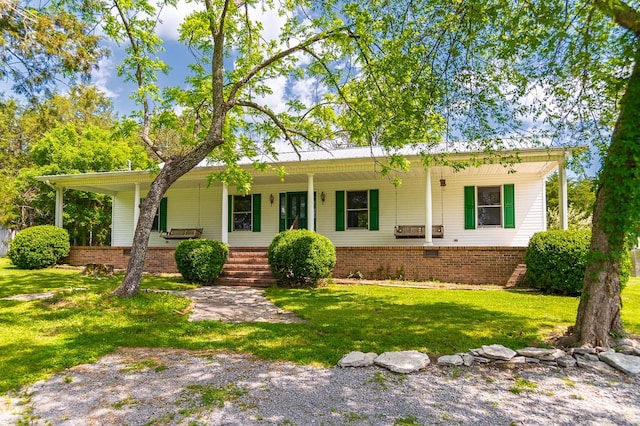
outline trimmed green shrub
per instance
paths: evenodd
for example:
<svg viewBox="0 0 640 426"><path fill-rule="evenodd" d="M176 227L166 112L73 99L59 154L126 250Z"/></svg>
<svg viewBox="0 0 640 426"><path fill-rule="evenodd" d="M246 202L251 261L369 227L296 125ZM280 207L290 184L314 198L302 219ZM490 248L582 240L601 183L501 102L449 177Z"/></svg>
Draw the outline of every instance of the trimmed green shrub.
<svg viewBox="0 0 640 426"><path fill-rule="evenodd" d="M63 258L68 256L70 250L69 233L64 229L56 226L48 225L42 225L24 229L18 233L10 243L10 248L7 255L13 264L20 269L40 269L55 265Z"/></svg>
<svg viewBox="0 0 640 426"><path fill-rule="evenodd" d="M296 288L305 288L316 287L320 279L329 277L336 263L336 255L335 248L328 238L308 230L301 229L283 231L276 235L269 247L268 258L271 272L281 285Z"/></svg>
<svg viewBox="0 0 640 426"><path fill-rule="evenodd" d="M534 234L530 240L525 257L527 267L526 280L528 284L549 294L574 295L579 295L583 287L587 256L589 249L591 234L591 230L554 230Z"/></svg>
<svg viewBox="0 0 640 426"><path fill-rule="evenodd" d="M527 265L526 282L533 287L549 294L574 295L580 295L582 291L591 237L591 230L553 230L534 234L531 239L525 255L525 261ZM621 290L626 284L631 274L631 261L628 249L623 255L620 271L620 280Z"/></svg>
<svg viewBox="0 0 640 426"><path fill-rule="evenodd" d="M224 265L228 256L229 250L226 244L222 242L203 239L192 239L181 241L176 248L174 255L178 270L187 282L208 285L213 283L214 279L218 277L222 271Z"/></svg>

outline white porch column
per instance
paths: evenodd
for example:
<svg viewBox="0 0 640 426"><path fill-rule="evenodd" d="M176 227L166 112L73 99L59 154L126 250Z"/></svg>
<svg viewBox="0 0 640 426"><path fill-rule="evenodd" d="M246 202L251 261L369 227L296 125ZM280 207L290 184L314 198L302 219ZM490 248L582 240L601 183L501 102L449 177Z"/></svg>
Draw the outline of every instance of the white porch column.
<svg viewBox="0 0 640 426"><path fill-rule="evenodd" d="M227 184L223 182L222 193L222 199L221 206L222 204L221 237L221 241L227 245L229 240L228 229L228 225L229 221L228 212L229 205L228 204L228 188Z"/></svg>
<svg viewBox="0 0 640 426"><path fill-rule="evenodd" d="M426 168L425 171L425 202L425 239L424 246L433 246L432 231L432 226L433 222L432 217L432 188L431 179L430 168Z"/></svg>
<svg viewBox="0 0 640 426"><path fill-rule="evenodd" d="M54 222L55 226L63 228L63 195L64 187L56 187L55 211Z"/></svg>
<svg viewBox="0 0 640 426"><path fill-rule="evenodd" d="M307 228L311 231L315 231L315 223L314 188L314 179L313 174L308 174L308 182L307 209L307 213L308 223Z"/></svg>
<svg viewBox="0 0 640 426"><path fill-rule="evenodd" d="M140 185L139 183L135 183L134 196L134 206L133 229L133 233L135 234L136 227L139 220L140 210L141 197L140 194Z"/></svg>
<svg viewBox="0 0 640 426"><path fill-rule="evenodd" d="M567 187L567 179L565 166L564 162L559 164L558 180L559 186L559 196L558 200L559 204L559 209L560 229L564 230L568 230L568 210Z"/></svg>

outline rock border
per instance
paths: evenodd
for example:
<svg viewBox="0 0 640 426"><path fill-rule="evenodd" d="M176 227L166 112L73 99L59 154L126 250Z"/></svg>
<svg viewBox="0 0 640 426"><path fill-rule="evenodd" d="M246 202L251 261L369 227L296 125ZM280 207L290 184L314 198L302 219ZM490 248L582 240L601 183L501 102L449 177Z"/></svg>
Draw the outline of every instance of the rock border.
<svg viewBox="0 0 640 426"><path fill-rule="evenodd" d="M630 339L620 339L614 347L615 349L602 347L590 348L575 348L567 349L526 347L515 351L500 344L486 345L470 350L466 353L459 353L441 356L437 359L437 365L448 366L464 366L469 367L475 364L505 364L509 365L528 364L538 364L566 368L576 367L592 369L601 372L607 372L618 371L631 376L640 374L640 343ZM353 351L342 357L338 363L339 367L367 367L375 365L382 367L394 372L406 374L420 371L431 363L428 355L414 350L397 352L385 352L380 355L372 352L366 353L358 351Z"/></svg>

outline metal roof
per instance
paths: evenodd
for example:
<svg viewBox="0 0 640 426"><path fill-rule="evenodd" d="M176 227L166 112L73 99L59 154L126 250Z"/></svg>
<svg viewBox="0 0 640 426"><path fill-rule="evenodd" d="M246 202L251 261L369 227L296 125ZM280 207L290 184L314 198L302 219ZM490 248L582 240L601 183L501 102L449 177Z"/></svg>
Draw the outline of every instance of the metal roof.
<svg viewBox="0 0 640 426"><path fill-rule="evenodd" d="M472 159L487 160L487 164L455 170L447 166L438 165L437 157L433 168L438 170L438 175L485 175L506 174L512 172L534 173L544 177L555 170L560 162L564 162L571 156L573 151L585 149L583 147L563 148L515 148L511 150L501 150L498 155L487 152L451 152L451 146L445 147L441 144L426 151L423 146L409 146L393 152L402 155L411 163L410 171L396 173L402 178L420 176L424 176L423 154L443 154L450 161L462 161ZM373 159L384 160L390 154L380 147L359 147L355 148L310 151L300 152L300 156L295 152L278 154L277 159L263 158L261 160L278 167L283 166L287 172L285 182L306 182L308 174L313 174L317 181L369 179L380 176L379 167ZM147 189L157 173L152 170L119 171L39 176L37 180L71 189L114 195L122 191L131 191L137 182L143 191ZM180 178L172 187L191 187L197 184L206 184L208 176L213 172L220 171L225 166L206 160ZM255 184L268 184L281 182L274 172L264 172L256 170L252 167L253 161L246 160L239 163L252 174ZM500 161L500 159L510 158L510 161Z"/></svg>

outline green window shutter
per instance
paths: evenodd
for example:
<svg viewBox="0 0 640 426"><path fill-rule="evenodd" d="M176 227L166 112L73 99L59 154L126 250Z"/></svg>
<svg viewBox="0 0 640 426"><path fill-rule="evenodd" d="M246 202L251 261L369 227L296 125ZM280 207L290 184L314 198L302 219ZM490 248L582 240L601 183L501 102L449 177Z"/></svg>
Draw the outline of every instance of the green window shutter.
<svg viewBox="0 0 640 426"><path fill-rule="evenodd" d="M503 194L504 202L503 200L504 210L504 228L515 228L515 195L514 184L505 184L503 187Z"/></svg>
<svg viewBox="0 0 640 426"><path fill-rule="evenodd" d="M232 232L233 228L233 196L229 194L228 199L228 232Z"/></svg>
<svg viewBox="0 0 640 426"><path fill-rule="evenodd" d="M369 230L374 231L379 230L379 190L375 189L375 190L369 190Z"/></svg>
<svg viewBox="0 0 640 426"><path fill-rule="evenodd" d="M475 191L475 186L464 186L464 225L465 229L475 229Z"/></svg>
<svg viewBox="0 0 640 426"><path fill-rule="evenodd" d="M159 213L159 231L162 232L167 232L167 207L168 201L166 197L165 197L161 199Z"/></svg>
<svg viewBox="0 0 640 426"><path fill-rule="evenodd" d="M335 231L345 231L345 191L336 191L336 218Z"/></svg>
<svg viewBox="0 0 640 426"><path fill-rule="evenodd" d="M253 210L253 232L261 232L261 194L253 194L252 206Z"/></svg>
<svg viewBox="0 0 640 426"><path fill-rule="evenodd" d="M286 229L286 194L284 193L280 193L279 196L279 231L282 232Z"/></svg>

